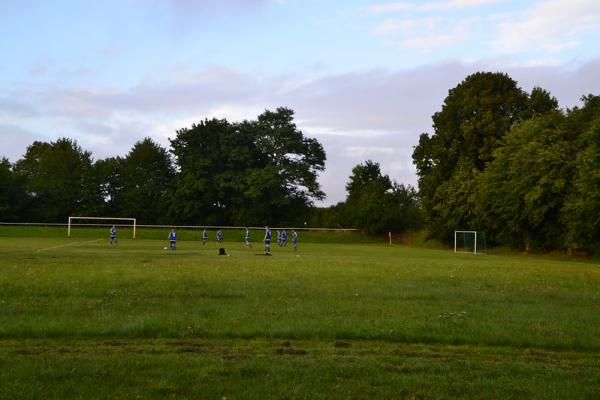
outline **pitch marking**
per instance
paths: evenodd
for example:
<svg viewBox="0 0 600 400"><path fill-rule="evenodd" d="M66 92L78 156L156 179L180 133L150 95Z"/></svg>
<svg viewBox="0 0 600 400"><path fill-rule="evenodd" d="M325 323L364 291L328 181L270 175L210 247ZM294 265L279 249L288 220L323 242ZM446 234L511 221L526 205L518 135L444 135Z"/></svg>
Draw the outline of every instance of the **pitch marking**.
<svg viewBox="0 0 600 400"><path fill-rule="evenodd" d="M96 239L94 240L82 242L74 242L63 245L55 246L37 250L37 252L40 252L54 249L72 246L75 246L81 244L85 244L90 243L97 242L104 239Z"/></svg>

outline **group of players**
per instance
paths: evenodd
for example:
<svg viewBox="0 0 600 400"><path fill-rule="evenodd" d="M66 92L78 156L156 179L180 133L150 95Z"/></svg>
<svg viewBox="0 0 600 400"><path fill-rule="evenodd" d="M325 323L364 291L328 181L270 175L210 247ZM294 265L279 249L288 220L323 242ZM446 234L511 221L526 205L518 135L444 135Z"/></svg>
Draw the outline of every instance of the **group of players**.
<svg viewBox="0 0 600 400"><path fill-rule="evenodd" d="M270 246L272 237L272 233L269 227L265 226L265 235L263 240L265 247L264 251L265 255L270 256L271 252ZM287 231L285 229L281 231L276 230L278 244L281 248L287 246L288 235ZM169 239L170 250L176 250L177 235L175 229L171 229L168 239ZM110 245L117 244L117 233L116 226L113 225L110 229ZM292 242L294 248L294 252L298 252L298 235L295 229L293 229L291 242ZM252 247L250 229L246 227L244 240L247 247ZM217 243L221 244L223 240L223 233L220 228L216 233ZM208 241L208 233L205 228L202 233L202 244L205 245Z"/></svg>

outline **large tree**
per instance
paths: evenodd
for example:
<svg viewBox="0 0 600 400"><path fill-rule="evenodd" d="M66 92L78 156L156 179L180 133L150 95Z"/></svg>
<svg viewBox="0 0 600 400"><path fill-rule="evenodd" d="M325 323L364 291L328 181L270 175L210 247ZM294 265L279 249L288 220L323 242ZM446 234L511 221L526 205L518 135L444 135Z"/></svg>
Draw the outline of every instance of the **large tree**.
<svg viewBox="0 0 600 400"><path fill-rule="evenodd" d="M584 249L600 253L600 207L600 96L583 96L584 107L570 110L568 117L568 129L578 133L578 140L577 145L578 151L574 165L573 180L573 189L566 200L564 209L562 211L562 221L566 227L565 244L571 249Z"/></svg>
<svg viewBox="0 0 600 400"><path fill-rule="evenodd" d="M27 205L27 201L24 188L23 181L14 173L12 164L5 157L0 160L0 218L4 221L15 221L19 220Z"/></svg>
<svg viewBox="0 0 600 400"><path fill-rule="evenodd" d="M15 173L24 180L25 187L31 202L28 219L42 221L64 221L69 216L88 208L90 204L86 204L85 188L88 187L92 166L91 153L80 148L74 140L62 138L50 143L36 141L28 147L24 158L16 162Z"/></svg>
<svg viewBox="0 0 600 400"><path fill-rule="evenodd" d="M203 121L188 128L179 129L175 138L171 140L171 149L179 169L170 209L170 214L174 220L187 223L220 224L230 223L228 216L229 209L236 197L241 197L241 193L246 188L245 171L263 162L254 148L253 143L246 129L236 130L234 126L225 120L212 119Z"/></svg>
<svg viewBox="0 0 600 400"><path fill-rule="evenodd" d="M494 152L495 158L482 175L479 187L479 200L477 204L482 226L500 242L525 250L534 249L554 249L562 247L565 230L560 217L560 213L570 189L573 161L576 152L575 141L577 133L566 128L564 115L558 110L520 123L506 136L504 145Z"/></svg>
<svg viewBox="0 0 600 400"><path fill-rule="evenodd" d="M120 160L119 177L120 188L116 195L116 202L123 215L136 217L140 223L149 223L164 222L169 202L167 193L172 184L175 172L169 152L149 138L145 138L135 144L126 157Z"/></svg>
<svg viewBox="0 0 600 400"><path fill-rule="evenodd" d="M319 199L324 196L317 181L318 172L324 169L325 154L321 145L316 139L306 138L293 122L293 111L286 108L279 108L275 112L266 111L255 120L236 123L215 119L202 121L198 124L177 131L177 136L170 142L179 170L171 211L174 218L191 223L222 224L229 223L242 224L282 223L295 221L303 215L314 199Z"/></svg>
<svg viewBox="0 0 600 400"><path fill-rule="evenodd" d="M99 215L112 217L125 216L120 203L120 197L122 189L122 170L123 158L118 157L110 157L96 161L93 166L94 174L100 197L98 207L100 211L94 215Z"/></svg>
<svg viewBox="0 0 600 400"><path fill-rule="evenodd" d="M423 132L413 153L413 161L416 166L419 179L419 191L432 235L446 242L452 237L447 232L460 227L453 228L454 221L460 221L461 226L475 226L477 222L471 210L464 207L453 208L452 202L446 202L448 195L461 197L466 201L473 196L475 192L452 194L452 190L473 190L477 185L458 182L453 176L457 171L464 177L470 176L474 179L478 174L468 172L472 168L481 173L493 159L493 153L502 143L503 138L517 122L534 114L541 115L557 107L557 102L547 92L538 88L534 89L534 102L508 75L500 73L479 72L469 76L456 87L450 90L440 111L432 116L434 132L431 136Z"/></svg>
<svg viewBox="0 0 600 400"><path fill-rule="evenodd" d="M267 159L270 165L274 166L277 172L283 179L283 188L289 196L307 203L312 199L321 200L325 195L321 190L317 179L318 173L324 170L324 164L326 156L322 146L316 138L306 138L293 121L294 113L290 108L278 108L275 112L267 110L259 116L255 124L254 137L259 150Z"/></svg>
<svg viewBox="0 0 600 400"><path fill-rule="evenodd" d="M368 159L364 164L360 164L354 167L346 187L348 194L346 201L341 208L343 217L344 225L358 228L370 233L378 233L390 231L401 232L421 226L421 216L416 193L412 187L397 184L390 179L388 175L382 173L379 164Z"/></svg>

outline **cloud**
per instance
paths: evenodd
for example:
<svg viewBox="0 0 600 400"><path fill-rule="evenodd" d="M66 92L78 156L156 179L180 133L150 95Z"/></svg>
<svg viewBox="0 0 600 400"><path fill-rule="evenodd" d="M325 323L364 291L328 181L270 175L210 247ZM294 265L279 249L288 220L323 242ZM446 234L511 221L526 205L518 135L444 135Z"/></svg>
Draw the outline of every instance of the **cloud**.
<svg viewBox="0 0 600 400"><path fill-rule="evenodd" d="M255 11L262 8L269 0L174 0L154 0L160 3L166 3L169 9L173 14L178 23L187 26L195 24L216 14L220 14L243 13Z"/></svg>
<svg viewBox="0 0 600 400"><path fill-rule="evenodd" d="M475 18L468 18L458 19L433 16L429 17L409 19L395 18L387 19L382 22L373 28L372 33L376 36L380 36L390 38L389 42L393 44L398 44L404 47L413 48L426 52L430 52L437 48L449 46L465 40L470 40L471 25L478 20Z"/></svg>
<svg viewBox="0 0 600 400"><path fill-rule="evenodd" d="M410 47L419 49L423 51L429 52L439 47L444 47L455 44L463 39L467 39L469 32L469 22L465 21L460 21L462 22L452 24L448 27L440 29L435 27L424 30L424 34L400 40L399 43L406 47Z"/></svg>
<svg viewBox="0 0 600 400"><path fill-rule="evenodd" d="M187 15L202 12L219 10L217 11L236 10L248 10L261 7L267 3L267 0L221 0L217 1L211 0L165 0L178 13Z"/></svg>
<svg viewBox="0 0 600 400"><path fill-rule="evenodd" d="M31 104L26 101L23 101L11 95L4 97L0 97L0 115L9 115L22 116L33 117L39 114L36 106Z"/></svg>
<svg viewBox="0 0 600 400"><path fill-rule="evenodd" d="M383 38L389 43L428 52L439 49L447 51L448 47L460 43L469 45L453 49L464 53L470 48L476 52L486 48L491 54L520 54L535 53L537 59L542 51L546 58L578 48L590 41L590 37L600 35L600 3L596 0L539 0L532 3L519 4L516 10L494 13L492 8L485 8L480 11L480 15L468 15L463 12L451 13L447 11L477 7L501 2L492 0L451 0L440 2L401 2L375 5L371 9L374 13L383 15L398 14L379 21L370 32L374 35Z"/></svg>
<svg viewBox="0 0 600 400"><path fill-rule="evenodd" d="M499 24L497 38L491 43L497 52L509 54L541 49L549 52L554 53L579 46L584 35L591 33L600 34L600 3L596 0L572 0L567 2L562 0L539 1L532 7L518 14L507 16L504 21Z"/></svg>
<svg viewBox="0 0 600 400"><path fill-rule="evenodd" d="M12 124L2 123L0 120L0 150L1 148L0 158L7 157L11 162L15 162L25 154L26 148L36 140L43 140L39 134Z"/></svg>
<svg viewBox="0 0 600 400"><path fill-rule="evenodd" d="M499 3L503 0L447 0L449 1L427 2L412 3L410 2L398 2L383 4L378 4L371 7L371 10L376 13L404 12L408 11L423 12L463 9Z"/></svg>
<svg viewBox="0 0 600 400"><path fill-rule="evenodd" d="M442 19L438 17L427 17L429 18L413 19L387 19L373 29L373 33L380 35L386 35L399 33L405 35L412 35L419 31L425 30L430 32L439 29Z"/></svg>
<svg viewBox="0 0 600 400"><path fill-rule="evenodd" d="M354 146L347 146L344 148L344 152L347 157L354 158L368 159L370 157L381 155L393 155L396 151L395 149L390 147L374 146Z"/></svg>
<svg viewBox="0 0 600 400"><path fill-rule="evenodd" d="M260 97L274 90L272 83L224 68L208 68L197 72L185 71L177 67L170 70L162 71L160 76L129 88L95 87L96 88L82 87L66 88L56 84L39 85L29 84L13 91L10 98L22 98L28 101L20 101L0 97L0 105L20 113L36 113L51 114L57 117L81 119L86 117L103 119L118 118L126 114L178 115L194 113L199 110L209 110L244 98L246 102L261 103Z"/></svg>

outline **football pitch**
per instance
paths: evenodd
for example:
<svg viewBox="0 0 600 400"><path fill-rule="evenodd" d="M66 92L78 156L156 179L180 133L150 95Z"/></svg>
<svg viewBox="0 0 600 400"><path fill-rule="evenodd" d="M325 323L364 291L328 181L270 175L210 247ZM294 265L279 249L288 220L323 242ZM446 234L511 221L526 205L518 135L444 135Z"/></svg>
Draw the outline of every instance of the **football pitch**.
<svg viewBox="0 0 600 400"><path fill-rule="evenodd" d="M219 256L216 242L204 246L197 240L179 240L177 251L164 250L167 240L120 238L119 246L109 246L107 234L87 234L69 239L55 235L32 234L25 238L5 227L0 238L0 399L133 398L246 399L285 398L327 399L426 398L595 398L600 391L600 262L548 257L455 254L450 251L371 243L310 243L301 237L298 255L289 244L284 249L272 244L272 257L263 256L261 242L247 249L240 240L224 243L228 256Z"/></svg>

